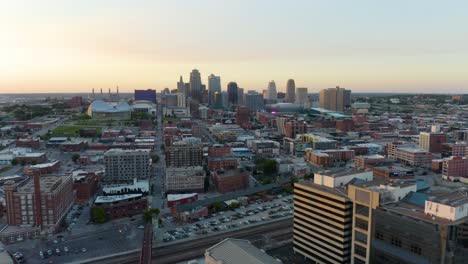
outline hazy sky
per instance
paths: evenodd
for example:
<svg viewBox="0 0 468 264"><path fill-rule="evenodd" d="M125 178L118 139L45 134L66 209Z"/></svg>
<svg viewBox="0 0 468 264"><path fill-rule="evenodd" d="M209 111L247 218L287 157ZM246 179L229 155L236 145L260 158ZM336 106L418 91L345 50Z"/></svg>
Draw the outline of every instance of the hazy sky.
<svg viewBox="0 0 468 264"><path fill-rule="evenodd" d="M321 1L299 0L172 0L168 1L108 0L0 0L0 93L25 92L89 92L93 87L106 89L119 85L121 91L145 88L175 88L180 74L187 81L192 68L200 69L204 84L211 73L221 76L223 90L229 81L236 81L242 88L260 90L266 88L269 80L275 80L279 91L284 91L287 79L293 78L299 87L308 87L311 92L338 85L360 92L468 92L468 1L410 0L377 1L365 0L327 0Z"/></svg>

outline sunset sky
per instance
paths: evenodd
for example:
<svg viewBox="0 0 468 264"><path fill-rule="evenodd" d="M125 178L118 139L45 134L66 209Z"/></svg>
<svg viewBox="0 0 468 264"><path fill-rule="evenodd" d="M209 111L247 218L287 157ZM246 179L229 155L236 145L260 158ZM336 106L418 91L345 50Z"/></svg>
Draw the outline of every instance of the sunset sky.
<svg viewBox="0 0 468 264"><path fill-rule="evenodd" d="M285 0L173 0L169 1L73 0L5 0L0 2L0 93L37 92L90 92L92 88L105 90L118 85L123 92L130 92L135 89L150 88L160 90L166 87L174 89L181 73L186 82L193 67L199 69L205 84L210 73L220 75L224 89L229 81L235 81L245 89L261 90L266 88L269 80L275 80L279 91L284 91L287 79L294 78L298 87L309 87L310 92L338 85L351 89L355 92L433 92L468 93L468 1L397 0L391 1Z"/></svg>

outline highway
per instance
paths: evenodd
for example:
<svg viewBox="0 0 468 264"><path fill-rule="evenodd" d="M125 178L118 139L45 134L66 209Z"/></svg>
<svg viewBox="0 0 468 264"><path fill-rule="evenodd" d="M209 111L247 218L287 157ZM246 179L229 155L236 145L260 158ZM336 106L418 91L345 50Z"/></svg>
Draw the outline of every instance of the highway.
<svg viewBox="0 0 468 264"><path fill-rule="evenodd" d="M153 263L163 264L175 263L196 258L202 256L206 249L226 238L237 238L246 239L258 246L265 240L269 242L286 240L292 238L292 218L288 218L262 225L229 232L215 234L201 239L161 246L157 246L153 248L152 255ZM134 264L139 262L140 251L131 251L117 255L92 259L87 261L82 259L80 263L91 263L110 264L114 263L127 264Z"/></svg>

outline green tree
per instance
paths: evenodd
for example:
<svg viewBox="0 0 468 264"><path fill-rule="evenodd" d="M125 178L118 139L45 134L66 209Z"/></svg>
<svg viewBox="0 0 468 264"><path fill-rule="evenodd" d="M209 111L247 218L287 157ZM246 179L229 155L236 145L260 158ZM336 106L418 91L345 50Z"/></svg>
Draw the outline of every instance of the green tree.
<svg viewBox="0 0 468 264"><path fill-rule="evenodd" d="M93 222L96 223L103 223L108 221L107 217L105 213L105 210L101 207L93 207L92 210Z"/></svg>
<svg viewBox="0 0 468 264"><path fill-rule="evenodd" d="M261 179L263 180L261 181L263 185L269 184L272 183L272 179L270 178L263 178L265 179Z"/></svg>
<svg viewBox="0 0 468 264"><path fill-rule="evenodd" d="M151 222L154 216L158 216L160 212L161 211L157 208L152 208L154 209L148 209L143 212L143 218L144 222L149 223Z"/></svg>
<svg viewBox="0 0 468 264"><path fill-rule="evenodd" d="M153 163L157 163L160 159L161 158L157 155L156 154L152 155L152 161Z"/></svg>
<svg viewBox="0 0 468 264"><path fill-rule="evenodd" d="M80 155L76 153L74 153L71 158L74 163L76 163L80 157Z"/></svg>
<svg viewBox="0 0 468 264"><path fill-rule="evenodd" d="M224 205L220 202L216 201L218 202L214 202L212 205L212 207L213 211L218 212L218 211L222 211L224 209Z"/></svg>
<svg viewBox="0 0 468 264"><path fill-rule="evenodd" d="M14 158L11 162L12 165L15 166L19 163L18 162L16 158Z"/></svg>

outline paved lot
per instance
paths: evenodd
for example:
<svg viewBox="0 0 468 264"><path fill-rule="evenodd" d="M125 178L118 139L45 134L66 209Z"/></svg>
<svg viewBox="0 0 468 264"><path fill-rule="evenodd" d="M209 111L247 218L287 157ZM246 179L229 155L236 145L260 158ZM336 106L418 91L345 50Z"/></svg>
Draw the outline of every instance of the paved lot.
<svg viewBox="0 0 468 264"><path fill-rule="evenodd" d="M44 263L65 263L107 255L109 255L129 250L138 249L141 245L143 234L141 229L136 228L136 224L131 224L123 225L118 228L105 231L98 231L86 234L86 236L64 241L60 241L56 243L37 240L20 243L6 246L13 252L19 251L23 253L27 263L37 264ZM61 252L60 256L54 253L53 255L43 260L39 255L39 251L45 251L50 250L54 251L58 248ZM69 253L64 253L64 247L68 247ZM85 247L85 252L82 251Z"/></svg>
<svg viewBox="0 0 468 264"><path fill-rule="evenodd" d="M226 211L219 214L212 215L211 217L192 223L180 225L181 224L174 223L171 217L164 219L164 228L160 231L165 231L162 236L157 239L164 243L171 243L175 241L195 239L206 235L226 231L230 231L268 222L277 219L291 217L293 209L292 202L292 195L289 196L281 197L268 202L260 203L252 203L244 207L239 208L233 211Z"/></svg>

